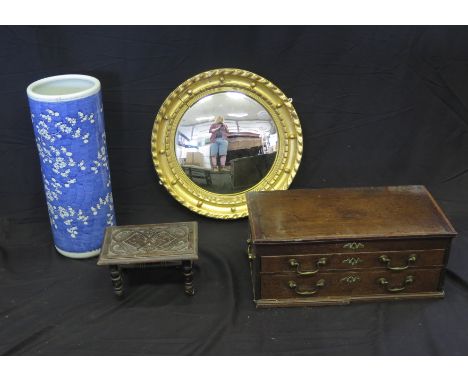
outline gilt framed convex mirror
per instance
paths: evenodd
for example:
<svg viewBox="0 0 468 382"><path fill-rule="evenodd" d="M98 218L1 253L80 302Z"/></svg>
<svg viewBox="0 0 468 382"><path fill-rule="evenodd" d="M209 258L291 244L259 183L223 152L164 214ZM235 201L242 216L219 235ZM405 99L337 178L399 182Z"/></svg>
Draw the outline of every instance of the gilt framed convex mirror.
<svg viewBox="0 0 468 382"><path fill-rule="evenodd" d="M234 219L247 216L245 193L252 191L282 190L288 188L298 169L301 159L303 142L300 122L292 103L279 88L265 78L246 70L225 68L201 73L187 80L175 89L166 99L157 114L152 133L152 152L154 164L161 182L175 199L193 211L209 217L225 219Z"/></svg>

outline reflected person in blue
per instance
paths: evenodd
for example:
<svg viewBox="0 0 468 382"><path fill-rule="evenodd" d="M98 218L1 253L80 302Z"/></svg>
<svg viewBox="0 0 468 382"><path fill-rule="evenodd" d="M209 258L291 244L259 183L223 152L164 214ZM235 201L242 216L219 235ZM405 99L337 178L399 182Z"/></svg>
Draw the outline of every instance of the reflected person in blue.
<svg viewBox="0 0 468 382"><path fill-rule="evenodd" d="M220 158L220 171L224 170L225 166L228 146L228 142L227 137L229 133L228 127L224 122L224 116L216 116L214 123L210 126L209 133L211 133L210 142L211 142L210 149L211 165L213 170L216 171L217 167L217 154Z"/></svg>

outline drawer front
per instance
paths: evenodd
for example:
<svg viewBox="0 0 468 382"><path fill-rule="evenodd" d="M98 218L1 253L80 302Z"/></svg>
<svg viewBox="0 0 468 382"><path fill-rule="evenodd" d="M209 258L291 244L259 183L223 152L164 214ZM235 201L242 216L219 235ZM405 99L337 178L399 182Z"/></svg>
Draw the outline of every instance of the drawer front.
<svg viewBox="0 0 468 382"><path fill-rule="evenodd" d="M395 251L365 252L326 254L307 254L283 256L261 256L261 273L270 273L291 272L296 274L305 276L322 273L333 270L344 270L378 268L382 268L394 271L400 271L417 267L443 266L444 260L445 250L441 249L436 249L432 250L417 250Z"/></svg>
<svg viewBox="0 0 468 382"><path fill-rule="evenodd" d="M336 242L291 243L279 244L281 243L267 244L253 244L253 251L256 256L268 256L287 255L310 254L337 253L358 253L385 251L425 250L430 249L445 249L449 247L451 238L426 238L424 239L393 239L371 240L361 240L357 239L353 240Z"/></svg>
<svg viewBox="0 0 468 382"><path fill-rule="evenodd" d="M407 293L430 292L438 290L442 267L432 269L418 269L403 271L398 273L387 271L345 272L326 273L306 278L294 275L276 274L262 274L260 282L261 299L284 299L297 298L320 297L362 296L373 295L401 295Z"/></svg>

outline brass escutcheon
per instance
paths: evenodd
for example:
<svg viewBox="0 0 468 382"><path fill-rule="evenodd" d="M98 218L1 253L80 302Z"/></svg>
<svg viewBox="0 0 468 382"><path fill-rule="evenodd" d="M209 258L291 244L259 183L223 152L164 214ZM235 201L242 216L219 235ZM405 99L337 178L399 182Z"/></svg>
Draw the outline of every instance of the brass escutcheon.
<svg viewBox="0 0 468 382"><path fill-rule="evenodd" d="M346 249L356 250L362 248L364 248L364 244L359 242L351 242L343 245L343 248Z"/></svg>
<svg viewBox="0 0 468 382"><path fill-rule="evenodd" d="M360 281L360 277L356 275L350 275L345 277L340 280L341 282L345 282L349 284L352 284Z"/></svg>
<svg viewBox="0 0 468 382"><path fill-rule="evenodd" d="M358 264L363 262L363 260L361 258L357 257L351 257L343 260L342 263L352 265L350 266L354 266Z"/></svg>

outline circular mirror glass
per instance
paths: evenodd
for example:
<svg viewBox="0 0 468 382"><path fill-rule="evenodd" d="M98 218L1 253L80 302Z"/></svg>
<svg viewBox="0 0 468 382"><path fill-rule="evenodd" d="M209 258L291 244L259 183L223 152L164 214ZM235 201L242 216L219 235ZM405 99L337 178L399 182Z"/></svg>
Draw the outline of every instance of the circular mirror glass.
<svg viewBox="0 0 468 382"><path fill-rule="evenodd" d="M252 187L265 177L274 163L277 149L278 132L274 122L267 110L255 100L240 92L228 91L209 95L199 100L188 109L181 119L176 131L175 138L176 157L185 174L197 185L210 192L222 194L230 194L244 191Z"/></svg>

